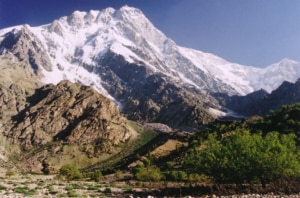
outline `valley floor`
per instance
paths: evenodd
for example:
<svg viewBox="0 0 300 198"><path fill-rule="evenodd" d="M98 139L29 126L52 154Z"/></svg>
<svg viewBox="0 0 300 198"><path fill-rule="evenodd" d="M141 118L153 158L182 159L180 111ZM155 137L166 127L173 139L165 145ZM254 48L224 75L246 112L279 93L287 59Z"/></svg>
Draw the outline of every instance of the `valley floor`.
<svg viewBox="0 0 300 198"><path fill-rule="evenodd" d="M182 183L175 183L171 182L167 183L157 182L140 182L129 180L131 181L111 181L109 177L105 177L102 182L80 181L70 181L70 182L58 180L53 176L37 175L28 175L23 177L15 176L8 178L0 178L0 197L7 198L15 198L30 197L34 198L41 197L46 197L50 198L59 197L150 197L200 197L215 198L219 197L226 198L259 198L263 197L272 198L283 198L287 197L292 198L300 198L300 193L290 195L280 194L276 195L270 192L265 194L253 193L242 193L238 194L234 193L234 186L220 186L219 192L212 193L212 191L217 190L215 186L192 186ZM225 196L217 195L221 192L228 193L232 192L232 195L223 195ZM226 189L221 189L225 187Z"/></svg>

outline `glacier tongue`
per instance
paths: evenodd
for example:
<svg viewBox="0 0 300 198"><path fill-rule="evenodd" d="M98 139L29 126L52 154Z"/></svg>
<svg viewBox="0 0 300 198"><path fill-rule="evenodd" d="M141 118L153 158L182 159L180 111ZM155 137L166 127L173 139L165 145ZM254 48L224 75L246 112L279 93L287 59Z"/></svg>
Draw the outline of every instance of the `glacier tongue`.
<svg viewBox="0 0 300 198"><path fill-rule="evenodd" d="M71 16L63 17L49 24L37 27L28 27L42 42L51 60L53 67L51 72L44 70L44 83L52 83L56 84L63 79L67 79L73 82L80 82L86 85L92 86L101 93L113 99L103 86L106 83L93 71L98 67L103 67L103 65L99 65L99 60L109 51L113 52L124 57L127 62L132 63L142 63L156 73L162 73L170 77L176 82L183 84L187 84L196 88L210 92L222 92L231 95L235 94L244 95L259 89L264 89L270 92L278 87L284 80L294 82L300 77L300 63L288 60L284 60L278 63L265 68L257 68L229 62L215 55L178 46L175 42L168 38L151 23L143 14L140 10L132 7L125 6L117 10L110 8L100 11L92 10L88 12L75 11ZM0 31L0 39L9 29Z"/></svg>

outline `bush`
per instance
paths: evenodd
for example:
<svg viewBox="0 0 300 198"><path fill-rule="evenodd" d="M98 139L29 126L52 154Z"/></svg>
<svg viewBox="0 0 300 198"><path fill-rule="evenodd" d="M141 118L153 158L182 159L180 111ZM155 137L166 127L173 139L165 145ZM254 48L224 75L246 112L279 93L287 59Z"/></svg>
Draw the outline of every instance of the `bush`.
<svg viewBox="0 0 300 198"><path fill-rule="evenodd" d="M123 174L121 170L117 170L115 173L116 178L118 179L122 179L123 178Z"/></svg>
<svg viewBox="0 0 300 198"><path fill-rule="evenodd" d="M167 171L169 172L165 172L165 176L167 180L174 181L187 181L188 179L188 175L183 171Z"/></svg>
<svg viewBox="0 0 300 198"><path fill-rule="evenodd" d="M0 185L0 191L3 190L7 190L7 187L5 186Z"/></svg>
<svg viewBox="0 0 300 198"><path fill-rule="evenodd" d="M107 187L104 189L105 194L106 193L111 193L112 192L111 188Z"/></svg>
<svg viewBox="0 0 300 198"><path fill-rule="evenodd" d="M93 174L92 175L91 179L95 181L96 182L98 182L102 180L103 176L101 171L98 171Z"/></svg>
<svg viewBox="0 0 300 198"><path fill-rule="evenodd" d="M65 187L66 192L67 191L70 191L76 189L82 189L83 187L81 185L77 184L74 183L74 184L69 185Z"/></svg>
<svg viewBox="0 0 300 198"><path fill-rule="evenodd" d="M10 177L15 175L15 173L12 169L8 169L5 174L6 176L10 178Z"/></svg>
<svg viewBox="0 0 300 198"><path fill-rule="evenodd" d="M47 188L50 194L53 195L57 194L59 192L55 190L53 185L51 184L47 186Z"/></svg>
<svg viewBox="0 0 300 198"><path fill-rule="evenodd" d="M25 186L26 187L16 187L14 190L15 193L25 194L23 195L27 196L32 196L36 194L36 190L32 189L29 188Z"/></svg>
<svg viewBox="0 0 300 198"><path fill-rule="evenodd" d="M125 186L122 188L123 191L128 192L132 192L133 190L131 187Z"/></svg>
<svg viewBox="0 0 300 198"><path fill-rule="evenodd" d="M66 191L70 191L74 190L73 186L71 185L69 185L65 187L65 189Z"/></svg>
<svg viewBox="0 0 300 198"><path fill-rule="evenodd" d="M202 174L192 173L188 176L188 181L191 182L196 182L194 183L199 182L205 182L209 180L210 179L206 176Z"/></svg>
<svg viewBox="0 0 300 198"><path fill-rule="evenodd" d="M138 165L135 171L135 178L140 181L159 181L162 177L162 175L159 168L155 166L144 167L143 165Z"/></svg>
<svg viewBox="0 0 300 198"><path fill-rule="evenodd" d="M170 161L166 162L166 166L169 170L170 169L174 167L174 162Z"/></svg>
<svg viewBox="0 0 300 198"><path fill-rule="evenodd" d="M78 179L82 178L82 174L81 173L78 169L76 165L72 164L67 164L63 166L62 166L59 171L59 176L61 176L67 179L67 180L71 180Z"/></svg>
<svg viewBox="0 0 300 198"><path fill-rule="evenodd" d="M75 191L71 190L72 191L68 191L67 194L68 197L79 197L79 196Z"/></svg>

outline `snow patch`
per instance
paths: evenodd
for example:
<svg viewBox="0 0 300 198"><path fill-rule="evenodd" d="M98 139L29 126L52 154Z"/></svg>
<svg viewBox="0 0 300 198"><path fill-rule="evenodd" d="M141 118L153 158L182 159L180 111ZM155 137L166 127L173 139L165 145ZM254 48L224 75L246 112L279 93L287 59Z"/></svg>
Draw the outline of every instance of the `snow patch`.
<svg viewBox="0 0 300 198"><path fill-rule="evenodd" d="M212 108L209 108L208 110L210 114L216 117L223 117L227 115L225 112Z"/></svg>

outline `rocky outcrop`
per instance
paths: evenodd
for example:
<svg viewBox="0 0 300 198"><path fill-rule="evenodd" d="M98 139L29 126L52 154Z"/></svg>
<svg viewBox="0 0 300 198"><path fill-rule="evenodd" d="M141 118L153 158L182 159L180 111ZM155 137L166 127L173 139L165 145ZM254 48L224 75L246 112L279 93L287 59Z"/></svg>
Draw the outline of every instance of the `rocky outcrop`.
<svg viewBox="0 0 300 198"><path fill-rule="evenodd" d="M0 55L3 55L11 53L21 62L28 63L36 74L42 75L40 69L42 68L48 71L52 71L52 65L48 55L43 47L43 46L39 39L28 29L25 24L20 30L15 29L7 34L0 44L0 48L2 48Z"/></svg>
<svg viewBox="0 0 300 198"><path fill-rule="evenodd" d="M144 64L141 62L137 64L129 63L121 56L117 55L112 52L108 52L105 56L99 57L98 64L102 66L95 68L97 73L105 83L101 86L105 87L112 96L122 103L122 112L127 115L129 119L150 122L159 122L164 123L172 127L182 127L187 126L196 128L200 127L214 119L205 109L205 107L212 106L218 107L217 101L208 94L198 90L193 87L175 81L162 73L155 73Z"/></svg>
<svg viewBox="0 0 300 198"><path fill-rule="evenodd" d="M26 96L28 93L23 89L17 85L13 84L12 84L7 88L1 84L0 85L0 104L1 108L0 109L2 116L2 118L6 118L12 115L14 115L21 111L21 110L25 108L27 102L26 101ZM7 112L10 111L10 113Z"/></svg>
<svg viewBox="0 0 300 198"><path fill-rule="evenodd" d="M11 155L18 156L18 167L28 171L52 173L57 172L61 165L83 159L78 164L82 167L98 162L100 156L114 154L120 151L120 145L130 139L133 133L132 130L127 123L127 119L120 114L116 105L109 99L101 95L90 87L72 83L68 81L63 81L56 85L47 85L37 89L33 94L27 92L17 85L13 84L7 87L0 84L0 124L1 128L0 141L5 140L7 144L17 146L13 151L12 146L0 148L0 157L2 156L9 161Z"/></svg>
<svg viewBox="0 0 300 198"><path fill-rule="evenodd" d="M16 165L15 161L11 161L11 156L20 156L20 151L19 144L14 144L5 137L3 133L9 133L14 125L13 118L29 106L28 97L33 94L35 89L41 86L40 77L40 72L31 64L40 62L41 64L45 64L41 62L45 58L38 58L38 56L44 56L42 49L38 46L41 43L36 43L30 32L25 29L21 30L15 30L7 35L4 40L0 41L0 101L0 161L1 167L5 167L10 168Z"/></svg>
<svg viewBox="0 0 300 198"><path fill-rule="evenodd" d="M41 67L48 70L51 69L51 63L40 41L28 30L26 26L24 26L20 29L15 29L7 34L1 42L0 40L0 67L1 71L0 76L0 114L2 114L2 119L7 121L22 110L28 105L28 101L26 99L29 95L33 94L34 90L43 85L40 81L41 75ZM7 125L7 122L3 121L3 125Z"/></svg>
<svg viewBox="0 0 300 198"><path fill-rule="evenodd" d="M96 92L91 88L77 84L73 84L68 81L63 81L56 86L49 85L37 90L35 94L29 98L30 106L24 109L21 113L14 117L15 125L6 135L10 138L12 142L20 144L25 151L35 147L42 146L53 141L60 141L69 144L80 144L82 149L86 149L84 145L93 145L93 151L85 150L91 154L96 155L102 152L114 152L113 146L118 144L127 140L130 136L126 123L126 119L120 115L116 106L113 102Z"/></svg>

